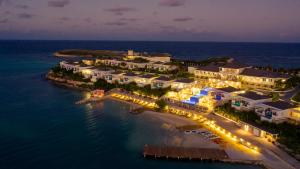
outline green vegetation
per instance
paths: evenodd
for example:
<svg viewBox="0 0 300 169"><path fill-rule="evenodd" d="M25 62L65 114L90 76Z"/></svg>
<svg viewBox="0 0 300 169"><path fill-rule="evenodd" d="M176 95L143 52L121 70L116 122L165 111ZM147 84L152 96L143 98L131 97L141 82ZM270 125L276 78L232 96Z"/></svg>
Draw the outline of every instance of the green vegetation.
<svg viewBox="0 0 300 169"><path fill-rule="evenodd" d="M176 78L190 78L194 76L194 75L189 73L189 72L181 70L180 70L178 71L176 72L178 73L173 73L173 76L171 77Z"/></svg>
<svg viewBox="0 0 300 169"><path fill-rule="evenodd" d="M89 82L91 80L86 78L80 73L73 73L73 70L67 70L62 68L58 65L53 68L52 67L52 71L54 75L54 76L67 79L77 81L85 82Z"/></svg>
<svg viewBox="0 0 300 169"><path fill-rule="evenodd" d="M105 58L110 58L123 57L125 54L125 52L119 51L101 50L93 50L75 49L67 49L69 50L64 50L56 52L58 53L58 54L74 56L84 56L88 57Z"/></svg>
<svg viewBox="0 0 300 169"><path fill-rule="evenodd" d="M243 112L234 110L229 103L226 104L217 108L216 107L216 112L234 120L239 121L243 121L265 129L273 132L278 133L278 142L284 145L295 152L295 153L300 154L300 125L285 122L283 123L277 124L259 120L259 116L256 115L255 112Z"/></svg>
<svg viewBox="0 0 300 169"><path fill-rule="evenodd" d="M300 85L300 77L296 76L293 76L287 80L284 82L283 82L280 80L276 81L275 83L275 87L280 90L285 90L293 88L299 85Z"/></svg>
<svg viewBox="0 0 300 169"><path fill-rule="evenodd" d="M296 102L300 103L300 92L299 92L291 98L291 100Z"/></svg>
<svg viewBox="0 0 300 169"><path fill-rule="evenodd" d="M232 108L230 103L227 103L222 106L217 107L216 110L217 113L227 117L236 121L253 122L254 122L260 119L258 115L254 112L252 111L248 112L238 111L233 108Z"/></svg>
<svg viewBox="0 0 300 169"><path fill-rule="evenodd" d="M279 93L272 93L272 101L274 102L279 100L280 98L280 97Z"/></svg>
<svg viewBox="0 0 300 169"><path fill-rule="evenodd" d="M160 99L155 102L158 106L158 110L164 110L167 105L167 103L162 99Z"/></svg>
<svg viewBox="0 0 300 169"><path fill-rule="evenodd" d="M139 63L148 63L149 61L149 60L139 57L137 57L133 59L134 62Z"/></svg>

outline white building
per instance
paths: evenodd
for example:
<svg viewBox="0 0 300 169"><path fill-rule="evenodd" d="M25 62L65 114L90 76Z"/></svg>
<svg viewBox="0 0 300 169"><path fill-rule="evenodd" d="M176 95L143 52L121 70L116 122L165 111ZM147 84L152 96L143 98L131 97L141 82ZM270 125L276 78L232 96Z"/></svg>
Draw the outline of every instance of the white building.
<svg viewBox="0 0 300 169"><path fill-rule="evenodd" d="M195 85L195 81L192 79L178 79L174 81L171 83L171 88L176 90L180 90L184 88L190 88L194 86Z"/></svg>
<svg viewBox="0 0 300 169"><path fill-rule="evenodd" d="M147 60L151 62L170 62L171 60L171 56L169 54L163 53L155 53L151 54L145 53L134 52L133 50L128 50L127 57L127 59L129 59L142 58Z"/></svg>
<svg viewBox="0 0 300 169"><path fill-rule="evenodd" d="M296 106L293 105L287 102L279 100L280 101L270 102L264 102L255 106L255 112L259 115L261 116L261 120L271 122L278 123L286 121L290 119L292 119L298 121L299 121L300 118L296 119L295 117L294 119L293 113L296 113ZM300 112L300 111L298 112L299 114Z"/></svg>
<svg viewBox="0 0 300 169"><path fill-rule="evenodd" d="M254 110L254 109L256 105L261 103L266 102L272 101L272 98L264 95L261 95L251 91L247 91L247 92L240 94L239 94L233 99L232 100L232 107L238 110L242 110L247 111Z"/></svg>
<svg viewBox="0 0 300 169"><path fill-rule="evenodd" d="M127 84L133 82L135 82L135 78L136 79L138 75L134 73L130 72L128 72L124 74L120 77L119 83L122 84Z"/></svg>
<svg viewBox="0 0 300 169"><path fill-rule="evenodd" d="M135 82L136 82L138 86L142 87L146 85L151 85L151 84L156 77L154 75L150 74L146 74L144 75L138 76L135 78Z"/></svg>
<svg viewBox="0 0 300 169"><path fill-rule="evenodd" d="M235 98L238 95L236 94L240 94L242 91L239 90L239 89L231 87L226 87L224 88L215 88L211 89L211 95L218 101L223 102L220 104L226 103L231 100Z"/></svg>
<svg viewBox="0 0 300 169"><path fill-rule="evenodd" d="M111 84L115 83L119 83L120 79L121 79L123 74L125 73L117 71L115 72L111 72L111 73L104 76L104 79L109 83L113 83Z"/></svg>
<svg viewBox="0 0 300 169"><path fill-rule="evenodd" d="M95 82L96 81L99 79L105 79L105 76L111 74L109 73L113 72L113 70L104 68L96 68L92 69L92 77L91 81Z"/></svg>
<svg viewBox="0 0 300 169"><path fill-rule="evenodd" d="M172 80L171 78L165 76L161 76L153 80L153 83L151 84L151 88L155 88L153 89L160 88L167 88L171 86Z"/></svg>

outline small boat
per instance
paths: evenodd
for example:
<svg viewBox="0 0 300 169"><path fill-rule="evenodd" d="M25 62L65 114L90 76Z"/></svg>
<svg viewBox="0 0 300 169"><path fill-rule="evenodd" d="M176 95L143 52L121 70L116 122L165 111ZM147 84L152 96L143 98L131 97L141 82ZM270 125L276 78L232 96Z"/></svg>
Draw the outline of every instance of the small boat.
<svg viewBox="0 0 300 169"><path fill-rule="evenodd" d="M185 134L189 134L193 133L189 130L184 131Z"/></svg>

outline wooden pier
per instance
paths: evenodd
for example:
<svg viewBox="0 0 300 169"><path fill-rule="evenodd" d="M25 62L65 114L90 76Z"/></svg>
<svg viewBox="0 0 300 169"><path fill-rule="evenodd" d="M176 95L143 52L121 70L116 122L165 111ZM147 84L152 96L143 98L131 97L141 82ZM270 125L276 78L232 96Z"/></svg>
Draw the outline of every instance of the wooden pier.
<svg viewBox="0 0 300 169"><path fill-rule="evenodd" d="M194 160L198 160L205 161L203 160L212 161L221 161L225 160L229 158L227 154L224 150L208 148L195 148L175 147L161 147L157 146L145 145L143 154L145 158L148 157L172 159L176 159L181 160L179 159L185 160L183 159Z"/></svg>

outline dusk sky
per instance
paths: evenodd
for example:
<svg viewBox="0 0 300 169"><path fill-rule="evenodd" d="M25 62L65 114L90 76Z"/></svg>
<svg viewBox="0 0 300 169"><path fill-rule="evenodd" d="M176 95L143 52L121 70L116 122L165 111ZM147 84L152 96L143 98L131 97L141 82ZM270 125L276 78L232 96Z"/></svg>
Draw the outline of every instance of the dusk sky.
<svg viewBox="0 0 300 169"><path fill-rule="evenodd" d="M225 41L264 42L300 42L300 0L0 0L0 39L34 39L101 40L152 40L179 41Z"/></svg>

